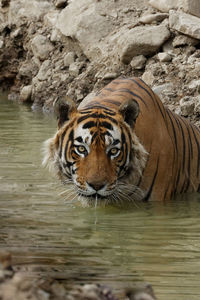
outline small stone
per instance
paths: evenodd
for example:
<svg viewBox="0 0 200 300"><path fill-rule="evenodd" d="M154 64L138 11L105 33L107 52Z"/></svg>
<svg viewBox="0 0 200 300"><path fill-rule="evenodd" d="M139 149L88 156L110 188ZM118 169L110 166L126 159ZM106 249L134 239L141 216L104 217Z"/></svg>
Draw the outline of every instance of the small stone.
<svg viewBox="0 0 200 300"><path fill-rule="evenodd" d="M37 75L37 78L41 81L47 80L51 74L51 70L50 65L51 67L51 61L49 60L45 60L42 64Z"/></svg>
<svg viewBox="0 0 200 300"><path fill-rule="evenodd" d="M197 39L195 39L185 35L179 35L175 37L172 43L173 47L186 46L184 45L194 46L198 44L199 42L199 40Z"/></svg>
<svg viewBox="0 0 200 300"><path fill-rule="evenodd" d="M78 63L74 62L75 63L70 64L69 69L69 74L72 76L77 77L79 74L79 69L80 67Z"/></svg>
<svg viewBox="0 0 200 300"><path fill-rule="evenodd" d="M145 15L140 18L139 17L139 22L140 22L144 24L149 24L155 22L160 22L164 20L164 19L168 17L168 14L164 13L159 13L155 14L151 14Z"/></svg>
<svg viewBox="0 0 200 300"><path fill-rule="evenodd" d="M112 72L108 73L110 72L106 73L103 77L103 79L113 79L117 77L118 75L118 74L113 72L112 74Z"/></svg>
<svg viewBox="0 0 200 300"><path fill-rule="evenodd" d="M186 96L184 97L180 100L181 115L185 117L190 116L194 113L195 103L195 98L193 97Z"/></svg>
<svg viewBox="0 0 200 300"><path fill-rule="evenodd" d="M20 93L20 97L19 97L22 102L26 102L31 100L32 89L32 85L26 85L28 86L24 86L21 91Z"/></svg>
<svg viewBox="0 0 200 300"><path fill-rule="evenodd" d="M142 76L142 80L147 84L151 86L154 82L155 78L151 71L145 71Z"/></svg>
<svg viewBox="0 0 200 300"><path fill-rule="evenodd" d="M159 60L161 61L159 62L170 62L172 59L171 55L169 53L163 52L159 52L161 53L157 53L159 54L157 55Z"/></svg>
<svg viewBox="0 0 200 300"><path fill-rule="evenodd" d="M4 45L4 41L2 40L0 40L0 49L2 49Z"/></svg>
<svg viewBox="0 0 200 300"><path fill-rule="evenodd" d="M130 63L130 64L132 68L138 70L143 69L147 60L145 56L143 55L139 55L134 57L133 58Z"/></svg>
<svg viewBox="0 0 200 300"><path fill-rule="evenodd" d="M35 56L41 60L43 61L44 60L48 58L50 53L53 49L54 48L53 46L48 39L44 36L39 34L40 35L36 35L33 39L31 45L34 56Z"/></svg>
<svg viewBox="0 0 200 300"><path fill-rule="evenodd" d="M197 96L195 99L195 110L194 108L195 115L196 113L199 117L200 113L200 96Z"/></svg>
<svg viewBox="0 0 200 300"><path fill-rule="evenodd" d="M197 90L200 94L200 80L194 80L191 82L190 83L188 86L189 90Z"/></svg>
<svg viewBox="0 0 200 300"><path fill-rule="evenodd" d="M64 59L64 65L65 67L69 67L70 65L71 64L75 62L75 58L76 56L75 52L68 52L64 57L63 61Z"/></svg>
<svg viewBox="0 0 200 300"><path fill-rule="evenodd" d="M55 2L55 6L58 8L64 8L67 4L67 0L56 0Z"/></svg>

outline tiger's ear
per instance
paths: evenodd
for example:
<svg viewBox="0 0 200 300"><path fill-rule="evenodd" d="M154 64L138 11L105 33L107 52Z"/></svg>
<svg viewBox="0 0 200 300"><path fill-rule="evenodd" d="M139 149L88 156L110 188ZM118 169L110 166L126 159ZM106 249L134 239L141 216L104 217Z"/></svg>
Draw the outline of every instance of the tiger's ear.
<svg viewBox="0 0 200 300"><path fill-rule="evenodd" d="M129 99L120 105L119 110L123 117L126 123L127 123L132 127L133 127L136 120L138 116L140 110L139 107L138 103L134 100L133 99Z"/></svg>
<svg viewBox="0 0 200 300"><path fill-rule="evenodd" d="M77 110L75 102L70 98L69 97L65 97L63 100L63 98L59 99L59 98L55 100L53 104L54 108L54 111L57 117L58 121L58 128L60 128L68 119L69 121L70 116L72 112L76 112Z"/></svg>

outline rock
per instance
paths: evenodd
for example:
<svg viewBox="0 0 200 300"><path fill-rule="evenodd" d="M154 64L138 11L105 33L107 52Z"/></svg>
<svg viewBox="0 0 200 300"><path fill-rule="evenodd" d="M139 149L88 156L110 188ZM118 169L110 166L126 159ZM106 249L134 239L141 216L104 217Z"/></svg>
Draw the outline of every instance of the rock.
<svg viewBox="0 0 200 300"><path fill-rule="evenodd" d="M144 68L145 66L145 64L147 60L145 56L143 55L139 55L134 57L133 58L130 63L131 67L134 69L139 70Z"/></svg>
<svg viewBox="0 0 200 300"><path fill-rule="evenodd" d="M35 36L32 41L31 46L34 56L38 58L42 61L48 58L50 53L53 49L54 48L52 44L50 42L45 36L39 34Z"/></svg>
<svg viewBox="0 0 200 300"><path fill-rule="evenodd" d="M179 35L175 37L172 43L173 47L177 47L187 45L191 46L192 45L194 46L198 44L199 42L199 40L185 35Z"/></svg>
<svg viewBox="0 0 200 300"><path fill-rule="evenodd" d="M198 39L200 39L200 20L198 17L194 16L181 12L179 12L171 10L169 14L169 24L170 28L177 30L177 31L190 36L191 37Z"/></svg>
<svg viewBox="0 0 200 300"><path fill-rule="evenodd" d="M67 4L67 0L56 0L55 2L55 6L58 8L64 8Z"/></svg>
<svg viewBox="0 0 200 300"><path fill-rule="evenodd" d="M80 67L79 63L73 62L75 63L71 63L69 67L69 74L74 77L77 77L79 75L79 71Z"/></svg>
<svg viewBox="0 0 200 300"><path fill-rule="evenodd" d="M67 67L71 64L75 62L75 56L76 56L75 52L71 52L67 53L64 57L63 62L64 60L64 66Z"/></svg>
<svg viewBox="0 0 200 300"><path fill-rule="evenodd" d="M117 73L113 72L110 72L106 73L103 77L103 79L114 79L119 75Z"/></svg>
<svg viewBox="0 0 200 300"><path fill-rule="evenodd" d="M84 53L89 59L94 60L98 59L103 56L104 48L101 47L100 41L104 39L114 28L114 26L110 18L108 18L104 15L100 15L98 8L96 4L93 0L81 0L70 2L68 6L62 10L57 20L56 27L60 30L62 34L78 41Z"/></svg>
<svg viewBox="0 0 200 300"><path fill-rule="evenodd" d="M21 91L20 93L20 97L19 98L22 102L26 102L31 100L32 89L32 85L27 85L29 86L24 86Z"/></svg>
<svg viewBox="0 0 200 300"><path fill-rule="evenodd" d="M40 1L32 0L34 1L20 0L16 0L14 1L10 1L8 16L8 22L10 25L13 24L21 24L24 22L24 18L27 18L28 20L33 19L37 20L43 15L49 11L53 6L51 2L49 1Z"/></svg>
<svg viewBox="0 0 200 300"><path fill-rule="evenodd" d="M0 49L2 49L4 45L4 41L0 39Z"/></svg>
<svg viewBox="0 0 200 300"><path fill-rule="evenodd" d="M49 60L45 60L42 64L37 75L37 79L41 81L47 80L51 74L51 70L50 65L51 67L51 61Z"/></svg>
<svg viewBox="0 0 200 300"><path fill-rule="evenodd" d="M149 24L155 22L160 22L164 20L164 19L168 17L168 14L164 13L158 13L154 14L151 14L145 15L140 18L139 17L139 22L140 22L144 24Z"/></svg>
<svg viewBox="0 0 200 300"><path fill-rule="evenodd" d="M184 97L180 100L180 103L181 115L185 117L191 116L194 112L195 104L195 98L193 97L186 96Z"/></svg>
<svg viewBox="0 0 200 300"><path fill-rule="evenodd" d="M174 42L172 41L174 40L170 39L165 43L163 44L162 48L163 52L170 53L172 53L174 49L172 43Z"/></svg>
<svg viewBox="0 0 200 300"><path fill-rule="evenodd" d="M155 8L163 12L169 12L169 10L173 9L178 8L178 1L172 0L150 0L149 3L151 5Z"/></svg>
<svg viewBox="0 0 200 300"><path fill-rule="evenodd" d="M149 26L145 27L141 26L137 27L125 32L124 34L120 36L117 42L118 52L121 60L124 64L128 64L134 56L141 55L150 55L156 52L166 40L170 37L170 33L166 26L162 25L157 26Z"/></svg>
<svg viewBox="0 0 200 300"><path fill-rule="evenodd" d="M142 80L147 84L151 86L154 82L155 80L155 78L151 71L145 71L142 76Z"/></svg>
<svg viewBox="0 0 200 300"><path fill-rule="evenodd" d="M53 43L57 42L61 42L62 38L61 40L61 35L59 31L57 29L53 29L51 34L50 41Z"/></svg>
<svg viewBox="0 0 200 300"><path fill-rule="evenodd" d="M200 80L198 79L199 80L194 80L191 82L190 83L188 86L189 90L196 90L199 94L200 92Z"/></svg>
<svg viewBox="0 0 200 300"><path fill-rule="evenodd" d="M171 55L167 53L163 52L161 52L157 54L158 58L160 61L161 62L170 62L172 59Z"/></svg>
<svg viewBox="0 0 200 300"><path fill-rule="evenodd" d="M187 13L194 15L198 17L200 17L200 4L199 0L179 0L178 2L179 8L181 8Z"/></svg>
<svg viewBox="0 0 200 300"><path fill-rule="evenodd" d="M196 97L195 100L195 106L194 110L195 114L199 116L200 114L200 95Z"/></svg>

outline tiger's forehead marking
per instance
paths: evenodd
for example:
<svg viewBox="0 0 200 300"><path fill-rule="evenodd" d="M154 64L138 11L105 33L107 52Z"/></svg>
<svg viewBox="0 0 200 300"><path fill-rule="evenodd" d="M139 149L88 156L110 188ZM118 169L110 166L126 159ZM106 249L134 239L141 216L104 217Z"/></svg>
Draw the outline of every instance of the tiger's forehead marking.
<svg viewBox="0 0 200 300"><path fill-rule="evenodd" d="M105 144L105 146L108 146L112 144L117 140L121 141L121 131L119 127L114 123L108 119L108 121L105 120L107 119L97 118L90 118L90 116L86 118L85 118L80 121L80 117L77 121L77 126L74 132L74 139L80 142L80 143L84 143L88 145L91 145L94 139L98 136Z"/></svg>

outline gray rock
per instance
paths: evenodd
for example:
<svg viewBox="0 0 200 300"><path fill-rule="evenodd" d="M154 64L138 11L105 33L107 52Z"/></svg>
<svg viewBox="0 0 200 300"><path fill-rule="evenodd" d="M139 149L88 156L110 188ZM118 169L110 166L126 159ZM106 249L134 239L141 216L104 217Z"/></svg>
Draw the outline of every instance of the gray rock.
<svg viewBox="0 0 200 300"><path fill-rule="evenodd" d="M130 63L130 64L133 69L139 70L144 68L145 66L145 64L147 60L145 56L143 55L139 55L135 57L133 57L133 58Z"/></svg>
<svg viewBox="0 0 200 300"><path fill-rule="evenodd" d="M26 85L28 86L24 86L21 91L20 94L20 95L19 99L23 102L25 102L30 101L32 92L32 85Z"/></svg>
<svg viewBox="0 0 200 300"><path fill-rule="evenodd" d="M55 6L58 8L64 8L67 4L67 0L56 0L55 2Z"/></svg>
<svg viewBox="0 0 200 300"><path fill-rule="evenodd" d="M181 8L187 13L200 17L200 4L199 0L179 0L178 2L179 8Z"/></svg>
<svg viewBox="0 0 200 300"><path fill-rule="evenodd" d="M195 114L200 115L200 95L196 97L195 100L195 106L194 110Z"/></svg>
<svg viewBox="0 0 200 300"><path fill-rule="evenodd" d="M70 2L68 6L62 10L59 16L57 21L56 26L61 32L64 36L70 37L78 41L84 53L89 59L94 60L102 56L103 56L104 46L101 49L101 41L115 28L110 18L108 18L104 15L99 14L98 6L96 4L93 0L80 0L76 1Z"/></svg>
<svg viewBox="0 0 200 300"><path fill-rule="evenodd" d="M51 62L50 60L45 60L42 64L39 71L37 75L37 79L41 81L47 80L51 74L51 68L50 70Z"/></svg>
<svg viewBox="0 0 200 300"><path fill-rule="evenodd" d="M63 61L64 59L64 66L67 67L71 64L75 62L75 56L76 56L75 52L70 52L65 55Z"/></svg>
<svg viewBox="0 0 200 300"><path fill-rule="evenodd" d="M38 58L42 61L48 58L50 53L53 49L54 48L52 44L50 42L45 36L39 34L35 36L32 41L31 46L34 56Z"/></svg>
<svg viewBox="0 0 200 300"><path fill-rule="evenodd" d="M79 74L80 64L75 62L73 63L71 63L69 67L69 74L74 77L77 77Z"/></svg>
<svg viewBox="0 0 200 300"><path fill-rule="evenodd" d="M142 80L147 84L151 86L152 86L155 80L155 78L151 71L145 71L142 76Z"/></svg>
<svg viewBox="0 0 200 300"><path fill-rule="evenodd" d="M24 0L16 0L14 1L10 1L9 9L8 14L8 23L11 24L21 24L24 22L24 18L31 19L38 19L47 12L49 11L49 9L53 7L52 3L48 1L38 1L34 0L30 1Z"/></svg>
<svg viewBox="0 0 200 300"><path fill-rule="evenodd" d="M158 58L160 61L161 62L170 62L172 59L171 55L169 53L163 52L161 52L157 54Z"/></svg>
<svg viewBox="0 0 200 300"><path fill-rule="evenodd" d="M184 97L180 100L180 103L181 115L185 117L190 116L194 113L195 103L195 98L193 97L186 96Z"/></svg>
<svg viewBox="0 0 200 300"><path fill-rule="evenodd" d="M166 13L158 13L154 14L151 14L145 15L140 18L139 17L139 22L143 23L144 24L149 24L155 22L160 22L164 20L164 19L168 17L168 14Z"/></svg>
<svg viewBox="0 0 200 300"><path fill-rule="evenodd" d="M192 46L192 45L194 46L198 44L199 42L199 40L185 35L179 35L175 37L172 43L173 47L177 47L187 45Z"/></svg>
<svg viewBox="0 0 200 300"><path fill-rule="evenodd" d="M200 39L200 20L198 17L194 16L181 12L179 12L171 10L169 14L169 24L170 28L177 30L177 31L190 36L197 39Z"/></svg>
<svg viewBox="0 0 200 300"><path fill-rule="evenodd" d="M141 55L150 55L156 52L165 41L170 37L170 33L166 26L162 25L158 25L160 26L150 26L144 27L142 26L136 27L130 30L125 32L124 34L119 37L117 44L118 48L118 52L121 60L124 64L128 64L132 59L134 56Z"/></svg>
<svg viewBox="0 0 200 300"><path fill-rule="evenodd" d="M178 1L174 0L150 0L149 3L151 5L155 8L163 12L169 12L170 9L173 9L178 8Z"/></svg>
<svg viewBox="0 0 200 300"><path fill-rule="evenodd" d="M113 79L117 77L119 75L117 73L113 72L107 72L103 77L103 79Z"/></svg>

